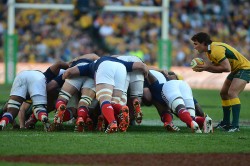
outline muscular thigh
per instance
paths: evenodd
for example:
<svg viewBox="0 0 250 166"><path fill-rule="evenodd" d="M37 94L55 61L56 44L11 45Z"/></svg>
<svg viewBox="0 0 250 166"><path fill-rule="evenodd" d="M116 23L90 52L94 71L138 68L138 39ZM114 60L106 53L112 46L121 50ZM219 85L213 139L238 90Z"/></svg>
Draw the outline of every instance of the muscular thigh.
<svg viewBox="0 0 250 166"><path fill-rule="evenodd" d="M227 78L224 82L222 87L220 93L222 99L225 100L229 99L228 93L229 87L230 89L231 83L232 81L228 79Z"/></svg>
<svg viewBox="0 0 250 166"><path fill-rule="evenodd" d="M234 78L228 91L229 96L230 98L234 98L238 97L239 93L244 90L245 87L247 83L246 81L238 78Z"/></svg>

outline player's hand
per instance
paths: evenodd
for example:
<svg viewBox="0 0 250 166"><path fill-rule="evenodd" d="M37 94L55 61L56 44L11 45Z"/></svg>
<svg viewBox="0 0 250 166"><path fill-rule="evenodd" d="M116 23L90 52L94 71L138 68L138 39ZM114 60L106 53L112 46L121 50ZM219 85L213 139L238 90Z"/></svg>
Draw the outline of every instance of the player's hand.
<svg viewBox="0 0 250 166"><path fill-rule="evenodd" d="M198 65L193 68L193 71L198 72L206 71L207 65L205 64L201 65Z"/></svg>

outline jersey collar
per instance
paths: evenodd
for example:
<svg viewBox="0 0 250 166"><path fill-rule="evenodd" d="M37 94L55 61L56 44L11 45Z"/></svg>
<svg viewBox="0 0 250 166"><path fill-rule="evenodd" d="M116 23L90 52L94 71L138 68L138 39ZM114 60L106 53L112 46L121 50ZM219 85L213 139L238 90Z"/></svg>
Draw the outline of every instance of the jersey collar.
<svg viewBox="0 0 250 166"><path fill-rule="evenodd" d="M211 45L208 45L208 52L210 55L211 51Z"/></svg>

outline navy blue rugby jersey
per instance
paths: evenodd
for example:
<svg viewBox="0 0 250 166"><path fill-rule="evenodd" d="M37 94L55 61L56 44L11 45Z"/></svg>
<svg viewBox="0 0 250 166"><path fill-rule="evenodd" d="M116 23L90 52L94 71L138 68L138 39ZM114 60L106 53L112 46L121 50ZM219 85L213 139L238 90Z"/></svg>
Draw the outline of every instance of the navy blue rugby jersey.
<svg viewBox="0 0 250 166"><path fill-rule="evenodd" d="M42 73L44 74L46 79L46 83L48 83L57 76L58 75L56 75L52 72L50 68L49 68L44 72Z"/></svg>
<svg viewBox="0 0 250 166"><path fill-rule="evenodd" d="M84 59L79 59L75 61L72 62L70 66L71 67L73 67L81 63L92 63L93 61L93 60L82 58Z"/></svg>
<svg viewBox="0 0 250 166"><path fill-rule="evenodd" d="M57 83L59 87L62 87L65 81L65 80L62 79L63 74L61 74L52 79L53 81L54 79Z"/></svg>
<svg viewBox="0 0 250 166"><path fill-rule="evenodd" d="M162 97L162 88L164 84L162 83L160 84L158 80L156 81L150 85L148 85L148 87L152 95L153 99L157 101L162 104L165 104L165 102L163 98Z"/></svg>
<svg viewBox="0 0 250 166"><path fill-rule="evenodd" d="M118 62L122 64L126 67L127 72L132 72L132 67L134 62L128 62L118 59L115 57L104 56L102 57L96 61L95 66L95 71L97 70L100 64L104 61L109 61Z"/></svg>
<svg viewBox="0 0 250 166"><path fill-rule="evenodd" d="M116 59L118 58L104 56L97 60L93 62L86 65L84 65L78 66L78 68L80 72L80 76L87 76L93 78L94 78L95 73L97 70L100 64L105 61L111 61L118 62L122 64L126 67L127 72L131 72L132 71L132 67L134 62L127 62L122 60Z"/></svg>

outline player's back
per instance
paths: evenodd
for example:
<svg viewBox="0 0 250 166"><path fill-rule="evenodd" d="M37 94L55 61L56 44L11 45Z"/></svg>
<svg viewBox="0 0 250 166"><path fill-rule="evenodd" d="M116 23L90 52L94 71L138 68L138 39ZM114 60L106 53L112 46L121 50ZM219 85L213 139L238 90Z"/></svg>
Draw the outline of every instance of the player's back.
<svg viewBox="0 0 250 166"><path fill-rule="evenodd" d="M228 60L229 60L231 67L232 72L236 71L240 69L250 69L250 62L239 52L236 49L229 45L225 43L219 42L212 42L211 47L211 55L221 55L221 52L225 52L225 55ZM219 61L220 59L220 58L218 59ZM220 57L222 58L224 57ZM208 55L209 57L209 54Z"/></svg>

